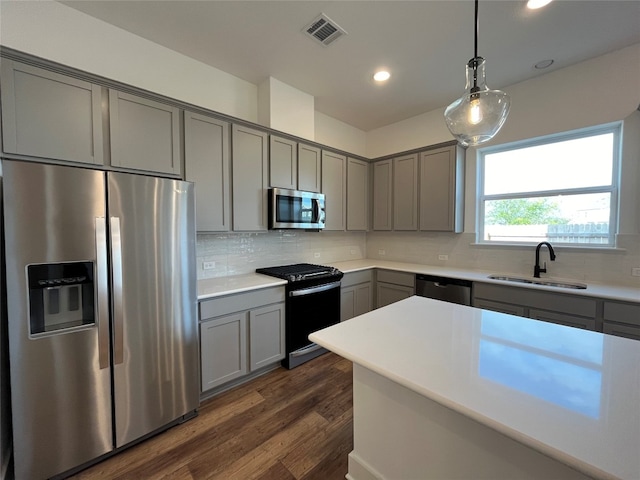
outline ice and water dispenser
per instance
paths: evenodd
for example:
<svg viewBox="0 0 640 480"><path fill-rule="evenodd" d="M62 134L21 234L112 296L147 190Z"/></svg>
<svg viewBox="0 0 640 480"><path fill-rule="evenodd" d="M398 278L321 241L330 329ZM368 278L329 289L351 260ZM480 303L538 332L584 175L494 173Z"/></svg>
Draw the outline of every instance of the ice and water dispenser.
<svg viewBox="0 0 640 480"><path fill-rule="evenodd" d="M67 329L94 324L95 320L94 297L94 262L73 262L71 263L41 264L33 264L27 266L30 314L30 336L54 333L62 333Z"/></svg>

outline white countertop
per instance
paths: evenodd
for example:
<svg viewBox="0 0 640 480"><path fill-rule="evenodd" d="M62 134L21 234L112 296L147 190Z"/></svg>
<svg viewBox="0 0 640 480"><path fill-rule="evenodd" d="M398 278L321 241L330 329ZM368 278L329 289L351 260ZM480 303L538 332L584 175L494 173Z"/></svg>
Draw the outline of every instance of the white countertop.
<svg viewBox="0 0 640 480"><path fill-rule="evenodd" d="M587 283L587 289L578 290L540 285L525 284L489 279L490 274L506 274L510 272L492 272L460 269L390 261L364 259L358 260L328 263L345 273L377 268L422 274L427 274L462 279L479 282L491 283L519 288L537 289L560 293L588 296L600 298L634 302L640 302L640 289L632 287L603 285L604 284ZM203 300L209 298L279 285L286 285L286 281L260 274L251 273L249 274L198 280L198 299ZM553 277L545 277L544 280L571 281L571 279L564 279ZM523 277L515 274L512 276Z"/></svg>
<svg viewBox="0 0 640 480"><path fill-rule="evenodd" d="M282 285L283 286L287 284L286 280L276 278L260 274L254 273L250 274L221 277L217 277L209 279L198 280L197 284L198 296L198 300L203 300L220 296L248 291L258 289Z"/></svg>
<svg viewBox="0 0 640 480"><path fill-rule="evenodd" d="M640 479L640 342L573 328L414 296L312 334L310 339L326 348L395 382L596 478Z"/></svg>

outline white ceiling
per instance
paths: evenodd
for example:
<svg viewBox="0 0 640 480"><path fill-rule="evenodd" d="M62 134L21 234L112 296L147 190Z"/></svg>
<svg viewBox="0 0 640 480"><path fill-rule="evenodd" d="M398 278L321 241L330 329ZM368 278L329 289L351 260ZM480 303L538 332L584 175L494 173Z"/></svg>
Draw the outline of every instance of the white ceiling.
<svg viewBox="0 0 640 480"><path fill-rule="evenodd" d="M257 85L270 76L314 96L316 110L366 131L445 106L461 95L464 88L464 66L473 55L474 3L468 0L426 1L312 0L208 1L173 0L79 1L62 1L62 3ZM481 0L479 6L479 53L487 61L487 83L492 88L501 88L636 43L640 43L640 1L599 1L557 0L539 11L527 11L524 0ZM323 12L349 33L327 47L323 47L302 34L302 29ZM386 85L375 85L370 76L381 66L389 68L393 75ZM554 59L553 66L543 71L537 70L532 65L545 59Z"/></svg>

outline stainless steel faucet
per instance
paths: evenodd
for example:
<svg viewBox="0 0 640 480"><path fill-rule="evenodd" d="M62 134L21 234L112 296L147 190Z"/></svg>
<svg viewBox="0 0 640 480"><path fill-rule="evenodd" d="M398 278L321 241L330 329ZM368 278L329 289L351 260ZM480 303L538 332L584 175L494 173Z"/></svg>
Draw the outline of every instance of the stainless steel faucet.
<svg viewBox="0 0 640 480"><path fill-rule="evenodd" d="M540 273L547 273L546 266L546 262L544 262L544 267L542 268L540 267L539 262L540 250L543 245L546 245L548 248L551 261L555 261L556 256L553 248L549 242L542 242L537 245L535 252L534 278L540 278Z"/></svg>

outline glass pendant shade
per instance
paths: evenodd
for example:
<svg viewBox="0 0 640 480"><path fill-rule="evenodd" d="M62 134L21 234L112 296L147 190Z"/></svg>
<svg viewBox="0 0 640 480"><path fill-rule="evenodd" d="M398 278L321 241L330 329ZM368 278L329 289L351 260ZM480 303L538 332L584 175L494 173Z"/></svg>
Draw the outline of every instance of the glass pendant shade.
<svg viewBox="0 0 640 480"><path fill-rule="evenodd" d="M466 69L466 94L449 105L445 111L445 119L447 126L452 134L462 146L475 146L488 141L500 130L508 115L510 107L510 97L505 93L499 90L490 90L486 84L485 75L485 60L481 57L475 57L468 62Z"/></svg>

